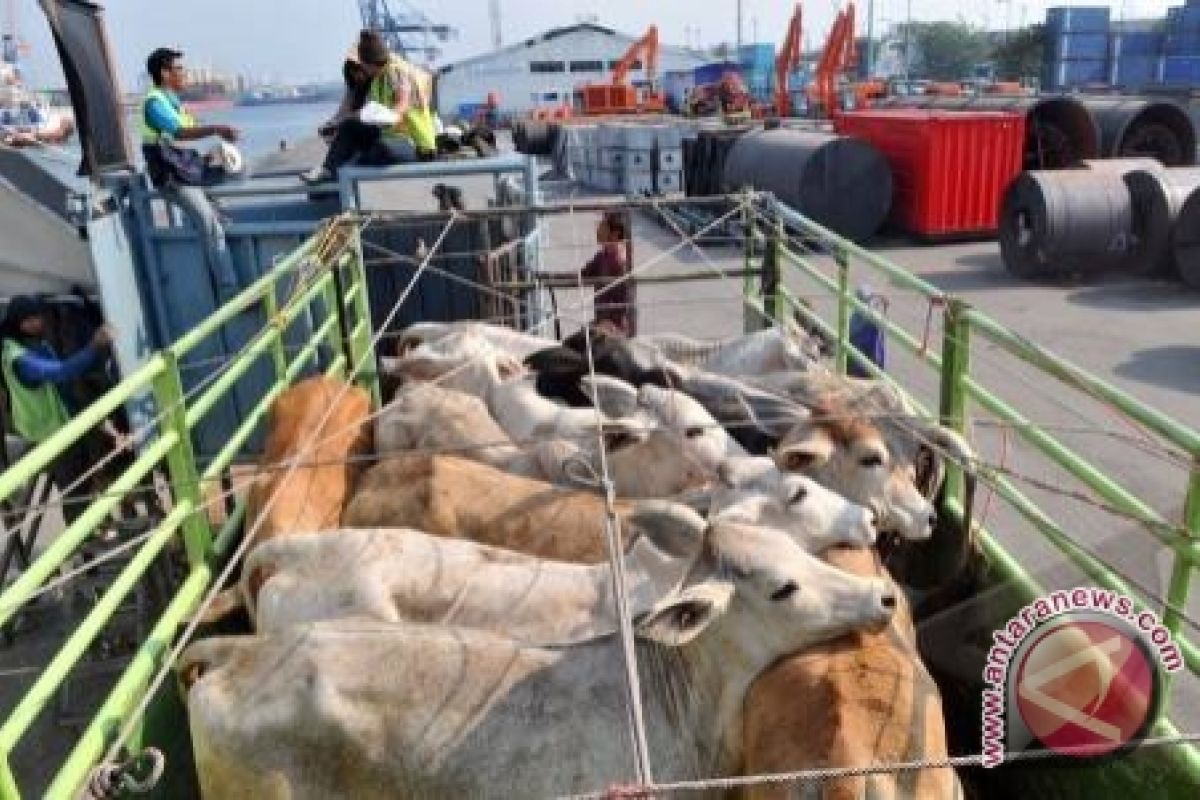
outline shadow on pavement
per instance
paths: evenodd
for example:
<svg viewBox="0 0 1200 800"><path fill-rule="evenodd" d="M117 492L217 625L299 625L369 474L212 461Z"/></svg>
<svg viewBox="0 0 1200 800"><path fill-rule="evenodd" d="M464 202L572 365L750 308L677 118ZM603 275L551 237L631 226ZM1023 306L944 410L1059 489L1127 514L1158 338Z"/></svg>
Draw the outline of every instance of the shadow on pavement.
<svg viewBox="0 0 1200 800"><path fill-rule="evenodd" d="M1115 371L1118 375L1143 382L1200 394L1200 346L1190 345L1169 345L1139 350L1133 353L1126 361L1116 366Z"/></svg>
<svg viewBox="0 0 1200 800"><path fill-rule="evenodd" d="M1173 309L1200 308L1200 293L1189 289L1181 284L1174 281L1114 279L1103 284L1082 289L1070 295L1067 299L1072 304L1097 308L1122 309Z"/></svg>

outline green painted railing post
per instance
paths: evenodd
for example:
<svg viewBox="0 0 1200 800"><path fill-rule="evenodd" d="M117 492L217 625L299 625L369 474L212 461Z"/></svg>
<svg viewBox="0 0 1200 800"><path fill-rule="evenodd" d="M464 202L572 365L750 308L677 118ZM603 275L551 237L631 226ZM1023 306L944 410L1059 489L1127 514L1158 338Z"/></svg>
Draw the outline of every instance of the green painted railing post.
<svg viewBox="0 0 1200 800"><path fill-rule="evenodd" d="M354 277L352 282L356 285L353 298L354 316L351 339L351 351L354 362L348 366L355 372L349 377L370 393L374 407L378 409L382 405L377 366L371 332L372 326L366 273L362 250L361 231L356 228L353 233L351 268Z"/></svg>
<svg viewBox="0 0 1200 800"><path fill-rule="evenodd" d="M945 305L943 324L939 408L941 423L960 433L966 434L966 417L968 397L967 380L970 368L970 324L966 313L970 305L958 298L949 298ZM964 484L962 466L949 463L947 471L946 495L962 505L963 501Z"/></svg>
<svg viewBox="0 0 1200 800"><path fill-rule="evenodd" d="M1189 559L1176 551L1167 596L1167 606L1163 614L1163 623L1173 636L1177 638L1190 592L1193 567ZM1183 525L1193 540L1200 540L1200 455L1194 455L1184 509Z"/></svg>
<svg viewBox="0 0 1200 800"><path fill-rule="evenodd" d="M780 271L780 254L781 246L779 232L776 225L770 225L762 260L762 266L760 290L763 312L758 328L763 329L778 321L783 311L783 302L780 293L781 276Z"/></svg>
<svg viewBox="0 0 1200 800"><path fill-rule="evenodd" d="M752 272L754 265L754 243L757 234L753 210L749 196L744 196L742 201L743 265L744 269L743 306L744 332L751 333L761 328L760 316L754 303L754 282Z"/></svg>
<svg viewBox="0 0 1200 800"><path fill-rule="evenodd" d="M833 255L838 269L837 343L836 350L836 367L837 373L843 375L847 373L849 353L849 333L851 298L849 283L849 258L847 250L839 243L835 247Z"/></svg>
<svg viewBox="0 0 1200 800"><path fill-rule="evenodd" d="M4 752L0 752L0 800L20 800L21 796L10 767L9 762L8 754Z"/></svg>
<svg viewBox="0 0 1200 800"><path fill-rule="evenodd" d="M272 345L271 350L276 379L282 379L287 370L287 360L283 337L284 331L280 330L280 335ZM275 293L276 287L271 285L263 295L261 301L262 309L268 328L275 323L278 315L278 301Z"/></svg>
<svg viewBox="0 0 1200 800"><path fill-rule="evenodd" d="M153 391L163 431L174 431L178 436L178 441L165 455L174 500L190 500L198 510L204 507L203 492L186 417L186 408L177 355L166 350L163 354L167 361L166 368L152 381ZM199 512L188 515L181 525L186 550L190 564L195 566L206 562L212 544L212 530L207 513Z"/></svg>
<svg viewBox="0 0 1200 800"><path fill-rule="evenodd" d="M325 320L338 318L338 324L331 326L326 335L326 345L329 349L329 356L331 363L336 362L339 357L344 355L342 332L346 329L342 315L342 305L339 301L338 287L340 283L336 278L339 268L335 263L331 268L336 279L330 281L322 292L322 300Z"/></svg>

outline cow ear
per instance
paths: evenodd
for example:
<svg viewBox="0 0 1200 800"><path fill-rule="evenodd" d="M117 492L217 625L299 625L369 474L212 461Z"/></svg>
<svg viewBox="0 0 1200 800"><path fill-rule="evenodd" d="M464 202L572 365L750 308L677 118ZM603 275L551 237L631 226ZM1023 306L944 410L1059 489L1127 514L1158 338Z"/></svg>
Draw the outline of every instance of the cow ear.
<svg viewBox="0 0 1200 800"><path fill-rule="evenodd" d="M587 375L579 379L580 390L599 407L602 413L607 416L617 418L629 416L636 412L638 405L638 390L626 382L610 376L600 375Z"/></svg>
<svg viewBox="0 0 1200 800"><path fill-rule="evenodd" d="M712 579L676 590L662 600L637 623L636 635L669 647L680 647L689 643L702 633L706 627L721 616L727 608L734 592L734 585L728 581Z"/></svg>
<svg viewBox="0 0 1200 800"><path fill-rule="evenodd" d="M799 438L786 442L773 452L774 460L781 470L791 472L804 472L827 463L833 457L834 445L828 434L818 428L811 428Z"/></svg>
<svg viewBox="0 0 1200 800"><path fill-rule="evenodd" d="M660 550L669 555L682 558L692 558L700 551L707 523L700 513L683 504L664 500L642 500L637 502L632 512L627 518L627 524L648 539Z"/></svg>

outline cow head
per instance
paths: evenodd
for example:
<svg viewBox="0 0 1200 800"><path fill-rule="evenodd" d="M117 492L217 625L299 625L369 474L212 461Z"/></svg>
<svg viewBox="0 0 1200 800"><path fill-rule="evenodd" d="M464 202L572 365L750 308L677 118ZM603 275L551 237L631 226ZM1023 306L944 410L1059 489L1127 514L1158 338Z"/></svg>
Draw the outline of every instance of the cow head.
<svg viewBox="0 0 1200 800"><path fill-rule="evenodd" d="M499 383L524 374L524 368L518 359L500 352L484 338L472 331L449 333L433 341L421 342L405 352L401 357L387 361L385 369L405 382L432 382L444 388L458 390L477 397L486 397L489 390Z"/></svg>
<svg viewBox="0 0 1200 800"><path fill-rule="evenodd" d="M709 511L710 519L764 526L785 531L807 552L819 553L835 545L872 546L877 538L877 521L873 512L822 486L809 477L780 471L770 458L729 459L718 471L719 482L712 494Z"/></svg>
<svg viewBox="0 0 1200 800"><path fill-rule="evenodd" d="M827 487L876 512L882 530L896 533L906 540L925 540L931 535L937 517L932 502L917 489L915 465L894 460L884 437L878 427L865 418L837 405L825 405L814 408L812 418L795 426L781 441L773 456L780 469L810 476Z"/></svg>
<svg viewBox="0 0 1200 800"><path fill-rule="evenodd" d="M769 528L721 522L708 527L702 548L681 584L636 623L638 636L672 647L684 646L718 623L728 641L754 661L755 673L783 655L855 630L886 626L897 603L893 585L885 580L860 578L835 568L806 552L784 533Z"/></svg>

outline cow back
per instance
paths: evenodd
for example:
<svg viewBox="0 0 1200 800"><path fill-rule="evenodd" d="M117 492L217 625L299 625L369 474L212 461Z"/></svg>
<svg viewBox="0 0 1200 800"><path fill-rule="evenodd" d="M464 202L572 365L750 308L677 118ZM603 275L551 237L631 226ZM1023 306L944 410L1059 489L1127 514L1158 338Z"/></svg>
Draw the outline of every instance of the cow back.
<svg viewBox="0 0 1200 800"><path fill-rule="evenodd" d="M369 395L361 389L327 377L314 377L303 381L284 391L273 403L269 411L267 439L258 474L251 487L248 504L248 530L255 530L256 544L295 532L318 531L336 528L372 445Z"/></svg>

